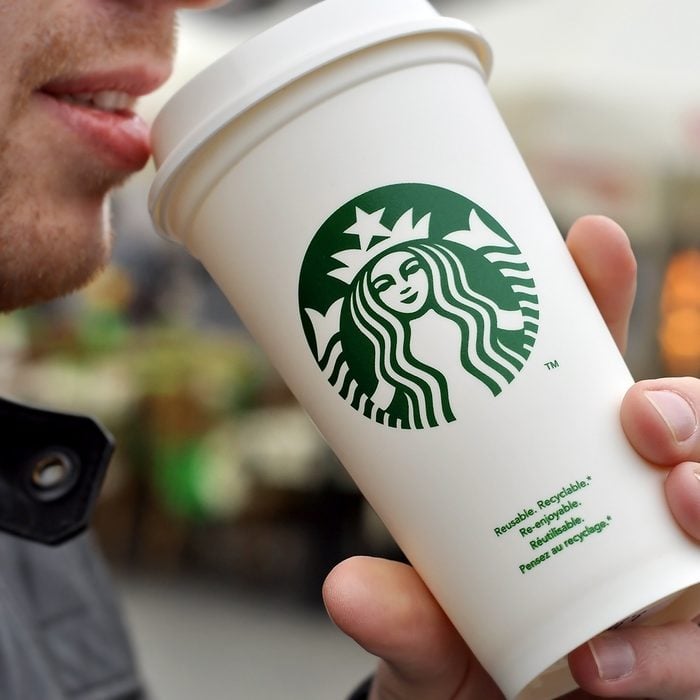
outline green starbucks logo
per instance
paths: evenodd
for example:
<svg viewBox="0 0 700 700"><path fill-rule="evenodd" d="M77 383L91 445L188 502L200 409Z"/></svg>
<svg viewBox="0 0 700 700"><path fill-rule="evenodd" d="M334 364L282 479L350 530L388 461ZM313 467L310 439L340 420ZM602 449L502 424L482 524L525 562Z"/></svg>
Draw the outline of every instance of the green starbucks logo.
<svg viewBox="0 0 700 700"><path fill-rule="evenodd" d="M304 333L321 371L344 399L367 418L389 426L408 429L432 427L458 420L450 390L470 377L497 397L514 379L532 352L538 329L538 298L530 270L515 242L493 217L469 199L446 189L424 184L396 184L372 190L344 204L326 220L311 241L302 265L299 287L299 302Z"/></svg>

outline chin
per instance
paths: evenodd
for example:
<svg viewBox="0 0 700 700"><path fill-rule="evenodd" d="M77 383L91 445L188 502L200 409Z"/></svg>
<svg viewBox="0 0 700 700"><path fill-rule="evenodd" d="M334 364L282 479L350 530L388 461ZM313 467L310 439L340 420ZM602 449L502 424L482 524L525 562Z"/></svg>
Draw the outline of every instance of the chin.
<svg viewBox="0 0 700 700"><path fill-rule="evenodd" d="M87 285L103 270L107 263L106 259L97 264L93 264L69 271L52 268L47 275L28 275L20 279L13 280L13 283L0 285L0 313L7 313L20 309L48 302L75 292Z"/></svg>
<svg viewBox="0 0 700 700"><path fill-rule="evenodd" d="M50 228L36 223L21 230L15 229L12 240L3 248L11 247L13 255L0 253L0 312L7 312L48 301L75 292L90 282L102 271L109 261L112 245L112 234L106 223L106 217L101 214L98 222L94 221L91 226L74 226L53 224Z"/></svg>

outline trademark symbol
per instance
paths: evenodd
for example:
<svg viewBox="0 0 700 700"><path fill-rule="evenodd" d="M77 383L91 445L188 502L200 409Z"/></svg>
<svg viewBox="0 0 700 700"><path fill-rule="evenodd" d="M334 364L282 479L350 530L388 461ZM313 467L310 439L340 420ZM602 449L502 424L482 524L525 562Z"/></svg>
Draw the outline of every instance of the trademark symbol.
<svg viewBox="0 0 700 700"><path fill-rule="evenodd" d="M552 370L558 368L559 368L559 364L557 360L553 360L555 361L545 362L545 366L548 370Z"/></svg>

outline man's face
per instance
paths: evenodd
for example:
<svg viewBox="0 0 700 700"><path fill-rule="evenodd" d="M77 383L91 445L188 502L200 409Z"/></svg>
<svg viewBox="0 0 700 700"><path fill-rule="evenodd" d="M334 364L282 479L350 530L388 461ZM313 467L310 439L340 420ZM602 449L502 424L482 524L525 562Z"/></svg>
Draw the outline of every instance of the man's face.
<svg viewBox="0 0 700 700"><path fill-rule="evenodd" d="M0 312L65 294L85 284L106 262L110 248L110 235L104 214L106 193L131 173L143 167L149 155L147 127L131 112L136 96L154 90L170 73L175 0L11 0L0 3Z"/></svg>

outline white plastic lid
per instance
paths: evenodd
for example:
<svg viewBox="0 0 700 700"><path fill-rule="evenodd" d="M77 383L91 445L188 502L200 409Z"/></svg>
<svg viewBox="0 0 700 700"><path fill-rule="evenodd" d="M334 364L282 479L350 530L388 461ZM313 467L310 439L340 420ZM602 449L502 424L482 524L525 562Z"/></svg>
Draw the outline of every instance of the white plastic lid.
<svg viewBox="0 0 700 700"><path fill-rule="evenodd" d="M400 37L433 32L448 32L462 36L474 51L486 76L491 70L491 49L476 29L461 21L440 16L427 0L323 0L242 44L208 67L176 93L161 110L153 125L153 152L158 171L149 196L152 211L164 184L196 149L238 115L283 87L323 65L367 47Z"/></svg>

